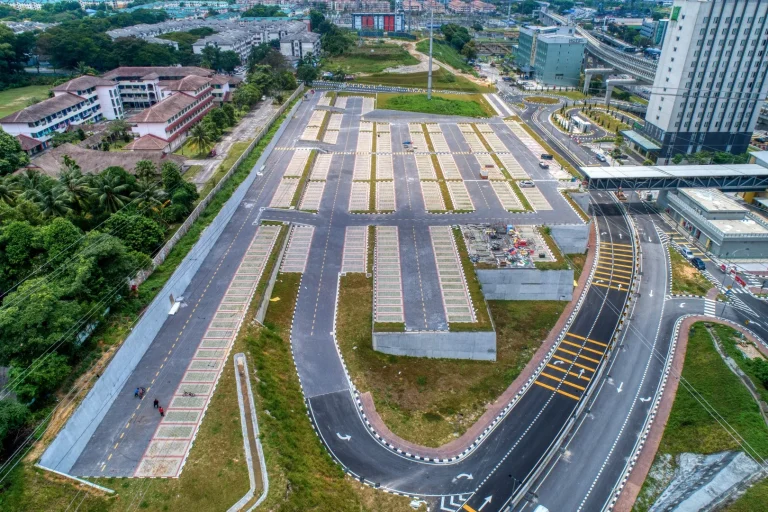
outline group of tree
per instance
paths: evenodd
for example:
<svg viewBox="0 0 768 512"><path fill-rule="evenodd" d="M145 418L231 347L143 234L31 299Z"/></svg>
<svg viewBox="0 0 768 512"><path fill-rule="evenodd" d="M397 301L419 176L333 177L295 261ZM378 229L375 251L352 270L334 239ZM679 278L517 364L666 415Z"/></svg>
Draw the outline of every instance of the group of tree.
<svg viewBox="0 0 768 512"><path fill-rule="evenodd" d="M8 26L0 23L0 89L17 80L20 75L24 73L24 68L29 58L29 55L33 53L36 43L36 35L32 32L23 32L19 34L15 34Z"/></svg>
<svg viewBox="0 0 768 512"><path fill-rule="evenodd" d="M10 21L22 21L26 20L30 21L46 23L58 23L83 18L87 16L86 12L77 1L61 1L59 2L42 4L40 10L32 10L30 9L18 10L8 5L0 4L0 19Z"/></svg>
<svg viewBox="0 0 768 512"><path fill-rule="evenodd" d="M249 109L256 105L261 99L264 96L274 95L278 102L282 101L282 91L291 91L297 88L297 84L296 79L291 71L286 70L275 72L269 65L258 64L253 66L247 75L245 83L240 86L233 94L233 102L238 109Z"/></svg>
<svg viewBox="0 0 768 512"><path fill-rule="evenodd" d="M248 72L252 73L256 66L263 65L271 67L276 72L285 71L291 67L287 60L279 50L279 40L274 40L269 43L262 43L251 48L247 61Z"/></svg>
<svg viewBox="0 0 768 512"><path fill-rule="evenodd" d="M718 151L710 151L702 150L697 152L689 154L679 153L672 158L672 162L676 165L685 162L696 165L717 164L721 165L726 164L746 164L749 160L749 153L745 153L737 155L728 152Z"/></svg>
<svg viewBox="0 0 768 512"><path fill-rule="evenodd" d="M321 48L328 56L339 56L345 53L355 43L356 35L351 31L342 29L333 23L325 19L324 15L313 9L310 13L310 24L313 31L321 35Z"/></svg>
<svg viewBox="0 0 768 512"><path fill-rule="evenodd" d="M214 109L204 116L202 120L191 129L189 135L189 142L198 153L206 153L216 141L220 139L224 131L235 124L237 119L234 107L230 103L225 103L222 107Z"/></svg>
<svg viewBox="0 0 768 512"><path fill-rule="evenodd" d="M240 57L235 51L231 50L222 51L218 46L208 45L203 48L202 53L201 66L221 72L231 73L241 64Z"/></svg>
<svg viewBox="0 0 768 512"><path fill-rule="evenodd" d="M471 37L467 28L456 24L451 23L442 25L441 30L446 42L462 55L468 59L473 59L477 57L477 49L475 44Z"/></svg>
<svg viewBox="0 0 768 512"><path fill-rule="evenodd" d="M97 174L84 174L74 160L65 156L60 176L54 178L33 170L0 177L0 366L9 367L8 386L0 397L0 449L13 440L23 426L29 410L39 409L51 402L52 395L70 376L73 370L97 345L87 336L110 308L120 308L129 292L129 281L138 271L151 265L150 257L164 242L168 225L179 221L191 211L198 194L194 185L183 180L179 167L168 161L158 170L150 160L138 162L134 176L121 167L110 167Z"/></svg>
<svg viewBox="0 0 768 512"><path fill-rule="evenodd" d="M184 66L199 66L201 61L201 56L194 53L192 45L201 38L217 33L211 27L198 27L185 32L173 32L160 35L157 37L175 42L179 45L177 55L178 59L178 63Z"/></svg>
<svg viewBox="0 0 768 512"><path fill-rule="evenodd" d="M254 6L245 11L242 12L241 17L280 17L285 16L280 7L276 5L254 5Z"/></svg>

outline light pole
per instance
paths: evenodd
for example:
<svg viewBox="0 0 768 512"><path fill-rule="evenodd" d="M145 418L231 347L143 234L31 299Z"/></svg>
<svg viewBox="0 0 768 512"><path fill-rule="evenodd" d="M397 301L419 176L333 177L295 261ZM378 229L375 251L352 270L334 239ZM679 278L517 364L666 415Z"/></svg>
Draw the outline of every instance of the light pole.
<svg viewBox="0 0 768 512"><path fill-rule="evenodd" d="M431 101L432 91L432 66L433 44L433 33L434 7L432 2L430 5L430 34L429 51L428 74L427 95L427 99Z"/></svg>

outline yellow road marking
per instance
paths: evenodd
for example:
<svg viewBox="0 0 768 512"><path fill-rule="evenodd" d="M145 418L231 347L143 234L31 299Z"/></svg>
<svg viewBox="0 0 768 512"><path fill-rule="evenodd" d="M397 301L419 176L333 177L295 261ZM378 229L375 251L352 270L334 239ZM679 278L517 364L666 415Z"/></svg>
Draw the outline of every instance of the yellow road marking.
<svg viewBox="0 0 768 512"><path fill-rule="evenodd" d="M476 510L471 507L467 504L464 504L462 508L468 512L476 512Z"/></svg>
<svg viewBox="0 0 768 512"><path fill-rule="evenodd" d="M111 459L113 455L112 453L111 453L108 458L108 461L111 460Z"/></svg>
<svg viewBox="0 0 768 512"><path fill-rule="evenodd" d="M568 370L559 367L552 364L547 363L546 366L553 369L558 370L572 376L588 381L592 380L591 379L583 375L580 378L578 374L577 374Z"/></svg>
<svg viewBox="0 0 768 512"><path fill-rule="evenodd" d="M573 365L584 369L590 371L591 371L593 374L595 370L585 365L582 365L573 361L559 356L555 354L554 353L552 357L553 357L557 359Z"/></svg>
<svg viewBox="0 0 768 512"><path fill-rule="evenodd" d="M632 274L632 271L622 270L608 266L602 266L598 264L596 268L598 269L605 270L610 270L614 273L618 273L630 275Z"/></svg>
<svg viewBox="0 0 768 512"><path fill-rule="evenodd" d="M558 350L574 356L576 357L580 357L584 359L594 363L599 364L600 361L591 358L566 349L561 347L558 347L557 351Z"/></svg>
<svg viewBox="0 0 768 512"><path fill-rule="evenodd" d="M593 349L589 348L585 346L574 343L571 342L564 339L561 342L571 345L597 354L601 356L603 355L603 352Z"/></svg>
<svg viewBox="0 0 768 512"><path fill-rule="evenodd" d="M602 264L604 265L608 264L612 267L627 268L633 268L633 265L626 265L624 262L618 263L613 262L609 260L603 260L599 259L598 261L598 265Z"/></svg>
<svg viewBox="0 0 768 512"><path fill-rule="evenodd" d="M548 385L540 382L537 380L533 382L547 389L551 390L578 401L579 397L576 396L565 392Z"/></svg>
<svg viewBox="0 0 768 512"><path fill-rule="evenodd" d="M601 245L624 246L622 247L632 247L632 245L630 244L617 243L605 242L601 242Z"/></svg>
<svg viewBox="0 0 768 512"><path fill-rule="evenodd" d="M585 391L585 387L572 383L566 380L562 380L562 383L580 390L581 391Z"/></svg>
<svg viewBox="0 0 768 512"><path fill-rule="evenodd" d="M567 331L566 335L569 335L578 339L591 342L600 345L604 347L607 347L608 345L604 343L591 339L586 338L572 333Z"/></svg>
<svg viewBox="0 0 768 512"><path fill-rule="evenodd" d="M621 288L613 286L606 285L598 283L592 283L593 285L602 287L607 288L614 289L620 291L628 291L628 288L624 287L625 288Z"/></svg>
<svg viewBox="0 0 768 512"><path fill-rule="evenodd" d="M601 271L595 271L595 275L604 276L608 276L605 278L610 281L614 281L619 283L629 285L632 279L628 276L617 276L610 273L605 272Z"/></svg>
<svg viewBox="0 0 768 512"><path fill-rule="evenodd" d="M573 387L583 391L586 389L582 386L581 386L571 383L566 380L542 372L541 375L545 377L549 378L562 383Z"/></svg>
<svg viewBox="0 0 768 512"><path fill-rule="evenodd" d="M615 262L626 263L633 262L635 258L628 258L622 255L619 258L615 255L610 255L606 256L602 254L601 253L600 259L607 259L611 261L617 261Z"/></svg>

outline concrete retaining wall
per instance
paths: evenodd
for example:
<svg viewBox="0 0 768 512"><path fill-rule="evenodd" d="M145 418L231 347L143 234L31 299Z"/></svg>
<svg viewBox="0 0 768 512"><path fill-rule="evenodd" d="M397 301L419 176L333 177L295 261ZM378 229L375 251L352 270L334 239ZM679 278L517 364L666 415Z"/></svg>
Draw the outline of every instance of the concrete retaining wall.
<svg viewBox="0 0 768 512"><path fill-rule="evenodd" d="M589 238L590 224L576 224L574 225L553 225L549 226L553 238L562 252L566 254L584 254L586 251Z"/></svg>
<svg viewBox="0 0 768 512"><path fill-rule="evenodd" d="M41 458L39 465L62 472L68 473L79 457L92 435L159 331L167 318L170 307L169 296L181 297L213 246L239 206L256 177L253 169L227 202L214 220L202 233L200 238L150 305L138 323L117 352L107 368ZM281 125L253 168L257 169L264 163L289 123L285 122ZM297 102L286 120L290 118L302 102Z"/></svg>
<svg viewBox="0 0 768 512"><path fill-rule="evenodd" d="M570 301L573 293L574 271L572 270L505 269L477 269L476 273L486 300L557 300Z"/></svg>
<svg viewBox="0 0 768 512"><path fill-rule="evenodd" d="M373 333L373 349L388 354L418 357L485 360L496 361L496 335L495 331L473 332L393 332Z"/></svg>

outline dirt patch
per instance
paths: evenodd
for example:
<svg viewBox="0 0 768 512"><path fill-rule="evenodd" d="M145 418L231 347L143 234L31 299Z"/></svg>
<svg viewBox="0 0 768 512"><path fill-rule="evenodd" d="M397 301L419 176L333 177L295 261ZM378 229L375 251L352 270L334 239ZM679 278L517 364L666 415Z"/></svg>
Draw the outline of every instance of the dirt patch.
<svg viewBox="0 0 768 512"><path fill-rule="evenodd" d="M751 344L737 344L736 346L738 350L742 352L747 358L752 359L766 359L755 346Z"/></svg>

